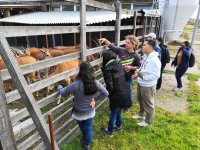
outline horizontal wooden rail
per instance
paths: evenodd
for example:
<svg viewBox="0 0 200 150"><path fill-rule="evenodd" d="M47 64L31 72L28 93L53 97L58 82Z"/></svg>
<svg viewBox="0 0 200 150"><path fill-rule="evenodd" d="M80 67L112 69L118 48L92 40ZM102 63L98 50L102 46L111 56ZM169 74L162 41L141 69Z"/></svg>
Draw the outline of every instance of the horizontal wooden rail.
<svg viewBox="0 0 200 150"><path fill-rule="evenodd" d="M99 8L106 10L107 10L115 12L116 11L115 7L114 7L110 5L109 5L99 2L92 0L85 0L86 5Z"/></svg>
<svg viewBox="0 0 200 150"><path fill-rule="evenodd" d="M51 34L56 34L73 33L78 33L79 31L79 26L1 26L0 30L0 34L1 34L6 37L11 37L28 36L44 35Z"/></svg>
<svg viewBox="0 0 200 150"><path fill-rule="evenodd" d="M53 102L56 102L54 101L58 98L59 94L60 93L56 92L38 101L37 102L37 103L40 109L41 108L42 108ZM11 116L11 120L12 124L16 124L16 123L24 118L29 116L29 114L26 108L24 108L20 110L15 113L15 115Z"/></svg>
<svg viewBox="0 0 200 150"><path fill-rule="evenodd" d="M0 29L0 34L4 35L6 37L12 37L29 36L46 35L58 34L75 33L80 33L79 26L2 26ZM93 32L110 31L115 31L115 26L86 26L86 32ZM133 29L133 26L131 25L127 25L125 26L121 26L121 30L124 30ZM137 28L141 28L141 26L139 25L135 27Z"/></svg>

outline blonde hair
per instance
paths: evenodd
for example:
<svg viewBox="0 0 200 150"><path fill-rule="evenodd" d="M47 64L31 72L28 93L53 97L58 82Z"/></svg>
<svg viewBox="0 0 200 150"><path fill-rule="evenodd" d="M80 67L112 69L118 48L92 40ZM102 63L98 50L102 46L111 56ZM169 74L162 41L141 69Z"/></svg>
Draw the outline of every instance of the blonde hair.
<svg viewBox="0 0 200 150"><path fill-rule="evenodd" d="M130 41L134 46L134 50L138 49L139 43L139 41L137 37L132 35L128 35L124 38L127 39L131 40Z"/></svg>

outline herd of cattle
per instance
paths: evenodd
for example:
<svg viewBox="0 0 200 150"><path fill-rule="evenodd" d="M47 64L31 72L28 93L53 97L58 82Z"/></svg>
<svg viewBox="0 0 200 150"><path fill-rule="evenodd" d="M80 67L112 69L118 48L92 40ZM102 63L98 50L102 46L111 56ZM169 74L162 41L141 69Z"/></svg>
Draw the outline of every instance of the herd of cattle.
<svg viewBox="0 0 200 150"><path fill-rule="evenodd" d="M51 58L80 51L80 47L78 46L72 46L68 47L64 46L56 46L58 47L50 48L28 48L26 51L26 53L19 57L15 57L17 62L19 65L32 64L38 61ZM78 59L74 59L74 60L63 63L61 63L53 67L44 69L39 71L30 73L26 75L25 74L26 81L27 79L28 84L33 83L42 79L48 76L49 77L50 77L68 70L78 67L80 64L80 60ZM6 92L13 90L13 85L11 80L5 82L4 84L5 86L5 91L8 91ZM70 84L73 81L74 77L75 76L69 78L65 78L64 80L66 85ZM6 69L6 66L1 57L0 58L0 70ZM94 59L96 58L92 55L88 56L87 55L87 60L90 61L96 60ZM44 93L48 94L49 88L49 87L45 89L48 90ZM39 92L36 92L36 96L38 96ZM44 70L48 71L45 73L44 74L45 71Z"/></svg>

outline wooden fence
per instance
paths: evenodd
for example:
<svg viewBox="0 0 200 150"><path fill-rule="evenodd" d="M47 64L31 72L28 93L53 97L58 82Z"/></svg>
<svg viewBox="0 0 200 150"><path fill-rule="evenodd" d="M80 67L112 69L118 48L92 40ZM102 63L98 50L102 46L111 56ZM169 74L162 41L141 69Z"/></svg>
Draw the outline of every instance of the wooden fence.
<svg viewBox="0 0 200 150"><path fill-rule="evenodd" d="M32 93L35 92L60 81L68 77L78 73L79 69L77 68L55 75L29 85L27 83L23 75L45 68L53 66L61 63L80 58L83 62L89 54L90 55L101 52L108 49L104 46L88 49L86 47L86 32L115 31L115 41L116 45L123 45L126 41L120 41L120 34L125 30L132 30L132 34L136 35L141 40L142 36L150 31L159 32L159 18L149 16L145 17L143 14L136 11L127 12L133 15L133 20L131 25L127 25L121 26L121 12L124 13L119 3L114 7L91 0L80 0L80 28L77 26L8 26L0 28L0 53L8 69L2 70L0 73L0 137L0 147L11 150L18 149L24 150L27 149L51 149L49 132L47 119L50 112L53 114L53 123L56 149L58 149L68 142L72 135L77 131L78 127L75 122L75 120L71 118L72 100L71 102L72 96L64 100L58 105L54 104L59 95L57 91L41 99L36 101ZM8 43L5 37L30 36L36 35L59 34L63 33L80 33L81 52L77 52L46 60L35 62L37 63L22 66L18 66L16 61L12 54ZM86 26L86 5L92 6L116 12L116 26ZM17 89L13 91L5 93L3 85L3 81L7 80L12 79L16 85ZM23 101L24 107L17 111L14 115L9 114L8 107L10 104L14 105L18 101ZM102 57L90 63L94 66L102 63ZM101 76L101 71L99 70L95 72L95 74L103 84L103 79ZM98 104L97 109L106 101L104 100ZM67 0L71 2L79 3L79 1Z"/></svg>

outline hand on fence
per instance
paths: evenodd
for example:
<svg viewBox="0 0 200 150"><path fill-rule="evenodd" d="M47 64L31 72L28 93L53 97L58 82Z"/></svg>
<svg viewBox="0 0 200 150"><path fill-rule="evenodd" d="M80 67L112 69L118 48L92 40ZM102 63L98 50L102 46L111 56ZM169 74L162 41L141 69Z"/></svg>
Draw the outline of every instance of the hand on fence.
<svg viewBox="0 0 200 150"><path fill-rule="evenodd" d="M101 44L105 42L107 39L105 38L101 38L100 40L99 38L99 43L101 43Z"/></svg>
<svg viewBox="0 0 200 150"><path fill-rule="evenodd" d="M58 84L57 87L57 89L60 93L63 88L63 86Z"/></svg>

